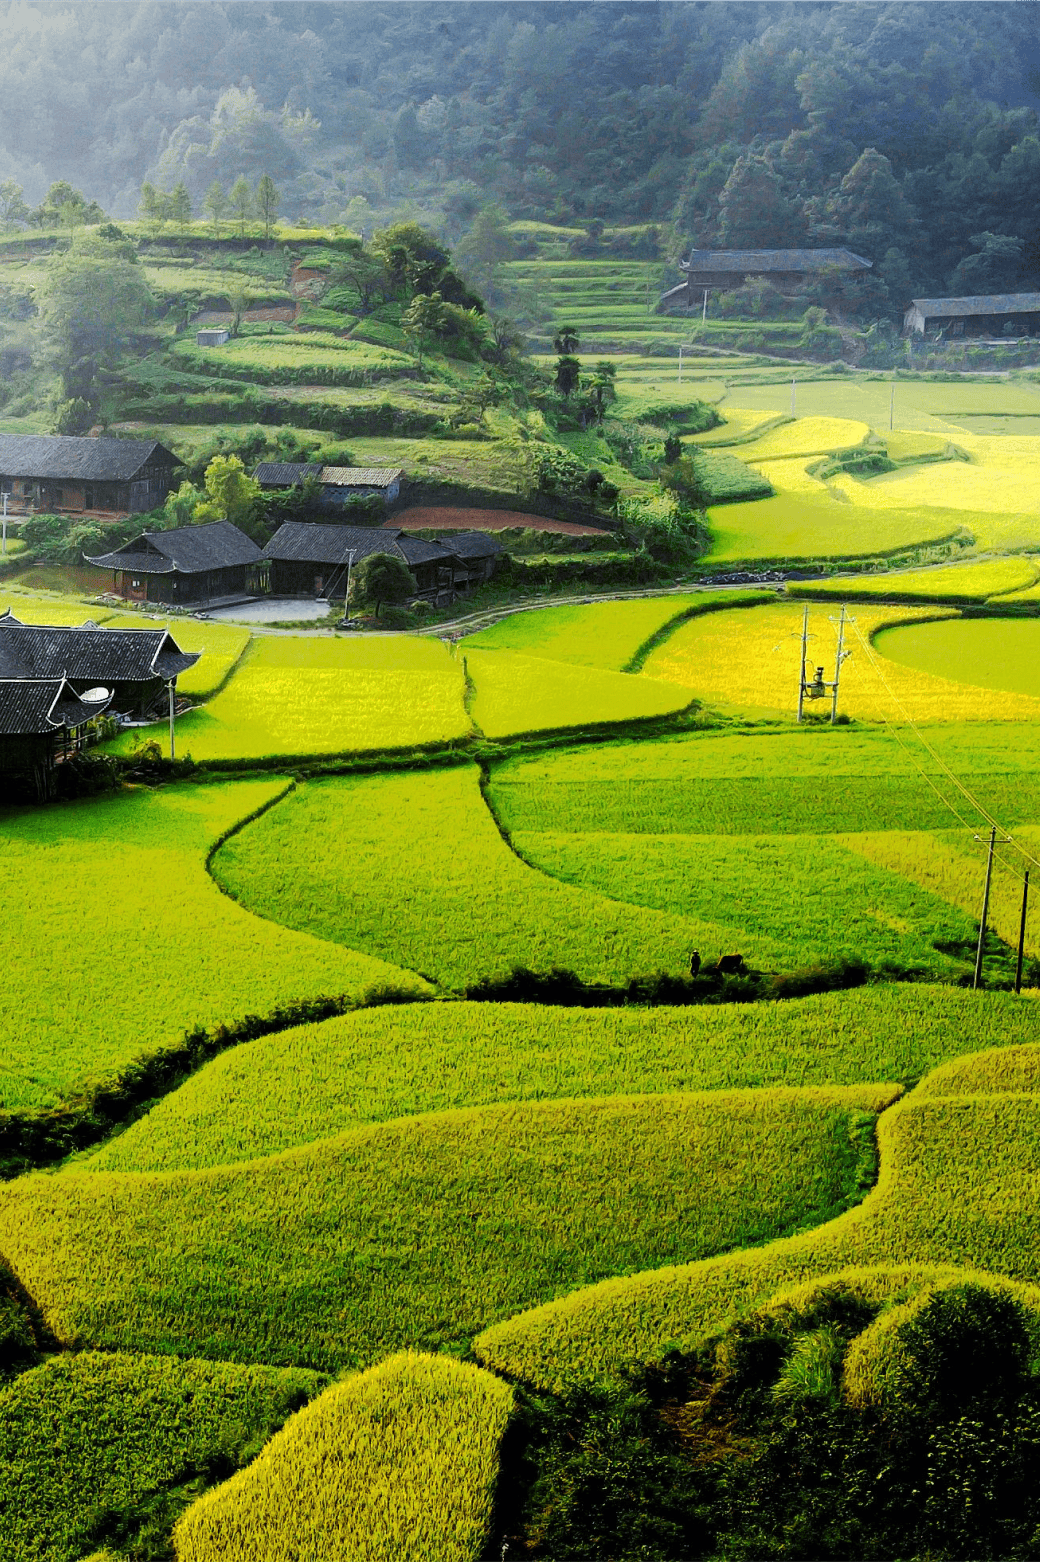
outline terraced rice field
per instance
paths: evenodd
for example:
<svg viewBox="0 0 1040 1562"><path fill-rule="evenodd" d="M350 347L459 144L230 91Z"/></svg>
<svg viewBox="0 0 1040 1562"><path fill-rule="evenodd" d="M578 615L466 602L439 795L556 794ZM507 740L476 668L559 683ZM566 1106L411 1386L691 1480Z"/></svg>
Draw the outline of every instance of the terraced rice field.
<svg viewBox="0 0 1040 1562"><path fill-rule="evenodd" d="M471 729L463 704L463 671L439 642L402 637L341 640L280 636L255 637L227 685L205 706L187 714L178 723L178 747L196 760L311 755L411 746L465 736ZM126 733L115 744L116 752L129 752L137 739ZM152 732L144 728L145 736L162 736L161 725Z"/></svg>
<svg viewBox="0 0 1040 1562"><path fill-rule="evenodd" d="M62 1342L111 1350L154 1351L330 1370L373 1364L393 1350L447 1346L521 1309L614 1274L713 1254L824 1220L850 1203L873 1158L873 1118L898 1095L898 1085L870 1085L791 1091L705 1092L526 1102L416 1116L358 1129L253 1163L201 1172L32 1174L6 1187L0 1200L0 1247Z"/></svg>
<svg viewBox="0 0 1040 1562"><path fill-rule="evenodd" d="M220 893L206 869L206 853L226 830L282 793L285 781L266 780L151 791L140 787L54 809L7 809L0 818L0 835L8 876L0 1000L5 1043L0 1076L1 1111L48 1107L182 1036L184 1031L266 1013L285 1003L339 993L357 995L383 981L415 981L376 959L316 941L250 916ZM53 949L70 953L55 961Z"/></svg>

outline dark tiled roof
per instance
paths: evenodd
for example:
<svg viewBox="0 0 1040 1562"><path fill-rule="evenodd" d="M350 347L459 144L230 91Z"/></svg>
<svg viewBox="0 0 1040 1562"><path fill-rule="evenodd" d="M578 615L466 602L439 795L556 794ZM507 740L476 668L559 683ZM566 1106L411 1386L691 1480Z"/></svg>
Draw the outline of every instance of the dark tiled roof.
<svg viewBox="0 0 1040 1562"><path fill-rule="evenodd" d="M263 556L258 546L234 525L225 520L166 531L144 533L113 552L99 556L84 556L88 562L99 567L128 570L147 574L196 573L258 562Z"/></svg>
<svg viewBox="0 0 1040 1562"><path fill-rule="evenodd" d="M402 534L397 537L396 546L409 565L415 565L438 561L448 564L453 560L458 560L459 556L454 546L454 537L450 547L435 541L428 541L415 537Z"/></svg>
<svg viewBox="0 0 1040 1562"><path fill-rule="evenodd" d="M260 463L254 469L252 476L262 487L285 488L301 485L308 479L317 479L323 470L320 464L285 463Z"/></svg>
<svg viewBox="0 0 1040 1562"><path fill-rule="evenodd" d="M81 479L101 481L129 481L146 464L157 461L176 466L177 458L157 441L148 441L65 436L0 435L0 474L42 479Z"/></svg>
<svg viewBox="0 0 1040 1562"><path fill-rule="evenodd" d="M0 677L22 679L52 678L60 676L102 685L173 677L196 663L200 653L183 653L167 630L12 625L6 620L0 620Z"/></svg>
<svg viewBox="0 0 1040 1562"><path fill-rule="evenodd" d="M503 550L503 544L499 539L478 531L455 533L451 534L451 550L463 560L498 556Z"/></svg>
<svg viewBox="0 0 1040 1562"><path fill-rule="evenodd" d="M78 697L63 676L42 679L0 679L0 736L26 736L46 734L64 727L75 727L98 715L107 708L111 698L86 703Z"/></svg>
<svg viewBox="0 0 1040 1562"><path fill-rule="evenodd" d="M352 550L355 555L354 563L371 554L385 553L404 558L403 550L398 545L399 535L379 528L361 528L332 523L302 522L289 521L282 524L263 552L263 557L276 561L322 564L343 564Z"/></svg>
<svg viewBox="0 0 1040 1562"><path fill-rule="evenodd" d="M691 251L688 261L680 263L680 269L692 272L731 272L741 275L758 274L772 272L810 272L833 267L845 270L859 270L872 267L872 262L844 248L825 248L821 249Z"/></svg>
<svg viewBox="0 0 1040 1562"><path fill-rule="evenodd" d="M912 303L925 318L941 318L1040 312L1040 293L1027 293L992 295L978 295L956 298L930 299L913 299Z"/></svg>

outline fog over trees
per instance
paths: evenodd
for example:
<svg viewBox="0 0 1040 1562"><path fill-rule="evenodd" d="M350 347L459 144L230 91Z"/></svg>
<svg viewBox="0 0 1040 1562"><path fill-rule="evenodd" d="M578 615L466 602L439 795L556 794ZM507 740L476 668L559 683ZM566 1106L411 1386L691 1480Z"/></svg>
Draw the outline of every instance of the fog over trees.
<svg viewBox="0 0 1040 1562"><path fill-rule="evenodd" d="M55 181L65 181L116 219L138 214L142 182L160 191L186 190L197 214L240 179L275 181L283 214L369 229L393 215L414 215L455 241L490 201L509 216L583 225L597 221L660 224L665 252L698 245L847 245L875 260L878 292L897 304L910 288L990 290L1036 282L1040 252L1040 47L1031 4L675 3L633 5L292 3L68 4L3 4L4 53L0 69L0 179L36 206Z"/></svg>

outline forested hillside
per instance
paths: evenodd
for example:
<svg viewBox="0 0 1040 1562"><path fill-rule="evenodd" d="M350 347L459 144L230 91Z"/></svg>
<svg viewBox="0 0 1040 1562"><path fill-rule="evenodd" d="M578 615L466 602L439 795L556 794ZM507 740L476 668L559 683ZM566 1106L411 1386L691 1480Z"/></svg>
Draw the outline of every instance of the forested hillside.
<svg viewBox="0 0 1040 1562"><path fill-rule="evenodd" d="M1022 3L942 6L923 4L451 4L77 5L46 2L31 8L5 3L0 218L28 220L54 180L67 180L117 219L136 215L143 181L170 192L182 182L200 215L208 190L268 174L283 193L283 216L369 229L407 211L456 240L490 199L514 217L579 226L578 245L600 243L596 223L659 225L658 233L633 232L630 243L673 256L690 244L748 245L847 244L875 261L875 303L898 310L909 293L950 288L978 292L1036 284L1040 237L1040 57L1033 6Z"/></svg>

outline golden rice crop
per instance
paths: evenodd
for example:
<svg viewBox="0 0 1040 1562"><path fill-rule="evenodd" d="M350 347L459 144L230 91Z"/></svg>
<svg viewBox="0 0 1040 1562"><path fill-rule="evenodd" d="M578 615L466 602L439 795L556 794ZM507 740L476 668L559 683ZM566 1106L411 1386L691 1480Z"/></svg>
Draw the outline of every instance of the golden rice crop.
<svg viewBox="0 0 1040 1562"><path fill-rule="evenodd" d="M898 1085L630 1096L472 1108L373 1125L256 1162L204 1172L31 1174L0 1188L0 1247L61 1341L81 1347L140 1349L323 1368L370 1364L391 1350L456 1342L525 1307L602 1278L739 1247L823 1220L855 1198L873 1159L872 1117L898 1094Z"/></svg>
<svg viewBox="0 0 1040 1562"><path fill-rule="evenodd" d="M130 1538L143 1509L192 1480L213 1461L238 1461L256 1439L266 1437L324 1385L321 1376L311 1372L167 1357L82 1352L53 1356L0 1389L0 1562L77 1562L94 1534L96 1518L107 1514L110 1528L128 1526Z"/></svg>
<svg viewBox="0 0 1040 1562"><path fill-rule="evenodd" d="M853 448L863 444L870 434L868 423L837 417L807 416L800 417L766 433L760 438L739 448L740 459L755 463L783 458L817 456Z"/></svg>
<svg viewBox="0 0 1040 1562"><path fill-rule="evenodd" d="M921 505L885 508L838 502L821 491L818 501L811 496L813 480L793 461L786 475L770 462L767 474L779 492L772 498L717 507L709 511L713 540L711 558L720 560L767 559L817 560L868 557L953 537L969 524L964 513Z"/></svg>
<svg viewBox="0 0 1040 1562"><path fill-rule="evenodd" d="M880 1117L878 1132L882 1169L876 1186L862 1204L820 1229L739 1254L606 1282L521 1315L489 1330L474 1343L478 1358L497 1369L545 1385L558 1385L573 1376L609 1372L658 1358L671 1344L687 1347L719 1330L733 1317L760 1305L780 1287L812 1279L851 1265L926 1264L967 1266L1033 1284L1040 1278L1040 1266L1031 1222L1022 1211L1032 1207L1036 1160L1040 1145L1040 1097L977 1094L963 1097L908 1097Z"/></svg>
<svg viewBox="0 0 1040 1562"><path fill-rule="evenodd" d="M463 671L438 641L404 637L343 640L259 635L253 640L228 683L204 708L187 714L178 724L179 749L197 759L308 755L411 746L465 736L471 729L463 705ZM125 751L131 740L124 736L118 746Z"/></svg>
<svg viewBox="0 0 1040 1562"><path fill-rule="evenodd" d="M514 1398L509 1386L477 1367L447 1358L405 1352L329 1390L296 1417L268 1444L254 1464L199 1500L180 1520L173 1535L177 1562L235 1562L248 1556L271 1562L297 1562L302 1556L363 1558L377 1562L477 1562L486 1539L498 1470L499 1448Z"/></svg>
<svg viewBox="0 0 1040 1562"><path fill-rule="evenodd" d="M869 860L911 880L977 918L981 910L987 846L969 830L956 831L866 832L844 837L845 845ZM1003 848L995 855L988 923L1008 945L1018 946L1022 892L1022 870L1029 864L1010 848ZM1031 954L1040 950L1040 921L1035 914L1027 918L1026 947ZM1040 853L1040 841L1035 830L1020 828L1014 834L1034 854Z"/></svg>
<svg viewBox="0 0 1040 1562"><path fill-rule="evenodd" d="M811 584L792 582L787 589L795 596L830 596L845 600L865 596L897 600L984 601L988 598L1023 592L1035 583L1038 572L1037 560L1026 556L981 560L924 569L836 578Z"/></svg>
<svg viewBox="0 0 1040 1562"><path fill-rule="evenodd" d="M75 1088L106 1076L135 1057L179 1039L187 1028L227 1023L298 1000L342 993L361 994L366 987L405 976L378 960L276 927L246 912L220 892L206 870L206 854L215 839L239 820L278 797L284 780L130 790L67 804L59 809L12 809L0 816L0 835L6 876L3 957L0 961L0 1024L6 1037L0 1087L0 1110L52 1105Z"/></svg>
<svg viewBox="0 0 1040 1562"><path fill-rule="evenodd" d="M933 1070L921 1083L917 1090L921 1096L1008 1093L1040 1094L1040 1046L1033 1043L1026 1045L1010 1045L977 1051L949 1061Z"/></svg>
<svg viewBox="0 0 1040 1562"><path fill-rule="evenodd" d="M469 765L443 770L309 783L226 843L212 861L217 881L239 901L262 916L315 935L408 964L442 982L461 986L522 964L543 972L559 965L573 969L586 980L624 980L659 969L684 973L702 927L691 921L648 910L640 911L553 881L522 863L504 842L481 797L478 768Z"/></svg>
<svg viewBox="0 0 1040 1562"><path fill-rule="evenodd" d="M213 1060L87 1160L75 1163L78 1170L166 1171L210 1167L260 1157L331 1136L364 1123L472 1105L635 1092L914 1081L935 1065L988 1046L1026 1053L1037 1023L1033 1008L1004 992L971 993L958 987L875 985L775 1004L635 1009L580 1009L521 1004L463 1003L392 1006L367 1010L244 1043Z"/></svg>
<svg viewBox="0 0 1040 1562"><path fill-rule="evenodd" d="M516 651L561 662L619 672L648 639L692 610L705 611L718 600L739 600L739 593L699 593L585 604L575 604L515 613L465 640L467 657L474 649Z"/></svg>
<svg viewBox="0 0 1040 1562"><path fill-rule="evenodd" d="M795 715L803 608L793 603L714 614L688 622L646 660L644 675L660 680L674 680L699 698L729 706L779 709ZM909 622L944 610L865 606L854 610L855 627L846 631L846 648L853 652L842 668L839 710L864 719L902 720L902 710L918 721L978 720L983 713L992 720L1019 720L1040 715L1040 700L1010 693L983 703L979 689L905 667L874 651L872 658L862 644L887 625ZM832 678L837 636L835 611L810 611L809 666L823 665L825 678Z"/></svg>
<svg viewBox="0 0 1040 1562"><path fill-rule="evenodd" d="M684 708L690 702L672 684L592 667L575 666L510 651L467 651L466 662L477 693L471 709L475 723L489 737L602 722L619 721L665 714Z"/></svg>

